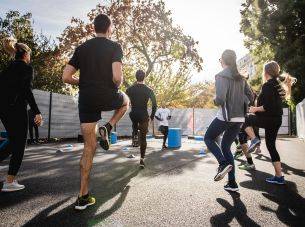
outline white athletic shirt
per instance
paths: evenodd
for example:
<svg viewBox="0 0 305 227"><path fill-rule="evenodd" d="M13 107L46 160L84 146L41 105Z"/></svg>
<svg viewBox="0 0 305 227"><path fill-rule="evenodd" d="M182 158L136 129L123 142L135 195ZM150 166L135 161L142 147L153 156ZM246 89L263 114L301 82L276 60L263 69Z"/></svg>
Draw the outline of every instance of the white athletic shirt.
<svg viewBox="0 0 305 227"><path fill-rule="evenodd" d="M159 108L156 113L155 116L156 116L162 120L160 121L159 122L160 127L161 125L164 126L169 126L169 124L168 117L172 116L170 114L170 110L167 108Z"/></svg>

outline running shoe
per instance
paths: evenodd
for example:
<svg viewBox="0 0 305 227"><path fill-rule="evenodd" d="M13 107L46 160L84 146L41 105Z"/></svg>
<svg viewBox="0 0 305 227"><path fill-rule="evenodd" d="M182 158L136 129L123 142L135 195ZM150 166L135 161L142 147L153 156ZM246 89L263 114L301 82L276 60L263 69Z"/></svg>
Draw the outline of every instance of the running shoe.
<svg viewBox="0 0 305 227"><path fill-rule="evenodd" d="M107 128L104 126L103 126L99 128L99 133L101 137L101 139L99 143L101 147L105 150L109 150L109 136Z"/></svg>
<svg viewBox="0 0 305 227"><path fill-rule="evenodd" d="M243 152L241 151L239 151L237 150L234 155L234 159L238 159L243 156Z"/></svg>
<svg viewBox="0 0 305 227"><path fill-rule="evenodd" d="M145 168L144 158L143 160L141 157L140 162L140 168L143 169Z"/></svg>
<svg viewBox="0 0 305 227"><path fill-rule="evenodd" d="M75 203L75 209L78 210L84 210L89 206L94 205L96 201L95 198L88 194L87 195L80 197L78 197Z"/></svg>
<svg viewBox="0 0 305 227"><path fill-rule="evenodd" d="M230 164L222 164L224 165L219 165L218 170L217 168L217 173L214 178L214 181L219 181L223 179L226 174L232 170L233 166Z"/></svg>
<svg viewBox="0 0 305 227"><path fill-rule="evenodd" d="M224 188L226 191L237 192L239 189L237 183L234 181L229 181L224 187Z"/></svg>
<svg viewBox="0 0 305 227"><path fill-rule="evenodd" d="M15 180L11 183L9 183L5 181L3 184L2 191L3 192L12 192L22 190L26 187L25 186L18 183L17 180Z"/></svg>
<svg viewBox="0 0 305 227"><path fill-rule="evenodd" d="M256 169L254 164L253 164L246 163L238 167L239 169L243 170L247 170L247 171L251 170L255 170Z"/></svg>
<svg viewBox="0 0 305 227"><path fill-rule="evenodd" d="M275 176L274 176L270 178L266 178L266 182L273 184L284 185L285 183L284 176L279 177Z"/></svg>
<svg viewBox="0 0 305 227"><path fill-rule="evenodd" d="M249 153L253 152L256 147L257 146L262 142L257 138L253 138L255 139L251 140L251 143L248 150Z"/></svg>

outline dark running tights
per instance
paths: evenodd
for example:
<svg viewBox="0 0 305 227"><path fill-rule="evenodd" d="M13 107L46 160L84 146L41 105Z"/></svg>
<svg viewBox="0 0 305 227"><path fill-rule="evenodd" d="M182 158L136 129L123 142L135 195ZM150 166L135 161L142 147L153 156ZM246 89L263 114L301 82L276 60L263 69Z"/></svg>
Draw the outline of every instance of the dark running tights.
<svg viewBox="0 0 305 227"><path fill-rule="evenodd" d="M280 157L278 152L276 148L276 140L278 132L282 123L282 117L261 117L254 115L249 115L246 119L245 126L243 127L247 128L249 126L261 128L265 128L265 136L266 146L270 154L272 162L278 162L280 161Z"/></svg>
<svg viewBox="0 0 305 227"><path fill-rule="evenodd" d="M137 135L139 136L138 139L139 137L140 146L141 158L144 158L145 156L147 146L147 142L146 137L148 130L149 121L150 120L146 119L142 121L132 121L133 131L133 136ZM138 129L140 131L140 135L138 135Z"/></svg>
<svg viewBox="0 0 305 227"><path fill-rule="evenodd" d="M8 134L9 143L7 147L0 153L0 161L2 161L11 155L11 159L10 159L8 175L16 176L18 172L22 162L25 148L26 140L27 136L28 124L27 110L25 105L18 105L20 106L15 105L14 107L5 108L0 111L0 118Z"/></svg>

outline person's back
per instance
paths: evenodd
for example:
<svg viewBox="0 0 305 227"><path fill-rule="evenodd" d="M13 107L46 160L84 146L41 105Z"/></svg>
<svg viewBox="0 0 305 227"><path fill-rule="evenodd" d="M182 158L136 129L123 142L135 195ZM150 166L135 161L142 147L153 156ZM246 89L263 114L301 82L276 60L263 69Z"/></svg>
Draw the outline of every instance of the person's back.
<svg viewBox="0 0 305 227"><path fill-rule="evenodd" d="M153 93L152 89L147 86L144 84L139 84L137 83L127 89L126 93L127 93L130 99L131 103L132 111L136 111L148 114L147 112L148 102L150 98L151 98Z"/></svg>
<svg viewBox="0 0 305 227"><path fill-rule="evenodd" d="M119 44L104 37L96 37L87 41L78 47L69 63L76 68L80 70L79 87L79 100L80 104L84 104L92 108L95 108L105 101L113 97L109 97L109 93L114 93L118 91L117 85L113 81L112 62L121 62L123 55L121 47Z"/></svg>

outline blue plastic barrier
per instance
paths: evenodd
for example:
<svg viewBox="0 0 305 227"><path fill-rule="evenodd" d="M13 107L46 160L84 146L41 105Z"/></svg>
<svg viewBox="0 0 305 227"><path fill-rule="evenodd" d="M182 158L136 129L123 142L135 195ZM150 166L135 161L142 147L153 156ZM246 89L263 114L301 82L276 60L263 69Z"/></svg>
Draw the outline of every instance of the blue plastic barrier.
<svg viewBox="0 0 305 227"><path fill-rule="evenodd" d="M111 132L110 139L111 144L116 144L117 142L117 133L115 132Z"/></svg>
<svg viewBox="0 0 305 227"><path fill-rule="evenodd" d="M194 136L194 139L197 141L204 141L204 137L202 136Z"/></svg>
<svg viewBox="0 0 305 227"><path fill-rule="evenodd" d="M180 148L181 146L181 129L179 128L169 128L168 137L168 147L171 148Z"/></svg>

